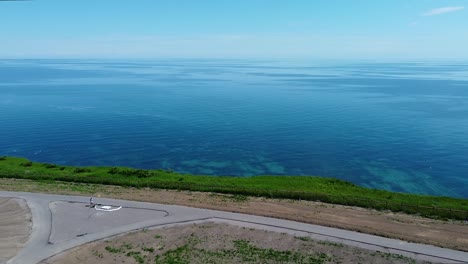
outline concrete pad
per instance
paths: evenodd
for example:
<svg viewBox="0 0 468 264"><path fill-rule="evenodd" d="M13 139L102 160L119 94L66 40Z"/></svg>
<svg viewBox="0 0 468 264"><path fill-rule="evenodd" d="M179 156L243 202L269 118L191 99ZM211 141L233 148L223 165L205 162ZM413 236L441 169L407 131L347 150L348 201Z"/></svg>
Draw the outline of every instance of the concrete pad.
<svg viewBox="0 0 468 264"><path fill-rule="evenodd" d="M49 207L52 213L52 231L49 240L50 243L54 244L73 239L77 237L108 230L114 228L145 221L166 217L168 213L158 210L122 207L121 209L113 211L102 211L83 203L57 201L49 204ZM118 206L111 206L111 208L118 208Z"/></svg>

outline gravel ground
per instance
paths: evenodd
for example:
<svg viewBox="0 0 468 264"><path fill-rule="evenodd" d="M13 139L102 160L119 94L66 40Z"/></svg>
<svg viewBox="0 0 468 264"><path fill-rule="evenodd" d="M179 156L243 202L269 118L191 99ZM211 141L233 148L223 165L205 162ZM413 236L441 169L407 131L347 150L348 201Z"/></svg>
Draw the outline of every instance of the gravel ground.
<svg viewBox="0 0 468 264"><path fill-rule="evenodd" d="M31 213L25 201L21 199L11 198L0 198L0 263L4 263L15 255L24 245L27 241L31 232L32 223L31 220Z"/></svg>
<svg viewBox="0 0 468 264"><path fill-rule="evenodd" d="M356 248L336 243L313 240L307 237L297 237L281 233L239 227L226 224L206 223L177 226L159 229L147 230L136 232L106 240L87 244L63 253L41 263L43 264L122 263L269 263L405 263L428 263L418 261L398 255L379 252Z"/></svg>

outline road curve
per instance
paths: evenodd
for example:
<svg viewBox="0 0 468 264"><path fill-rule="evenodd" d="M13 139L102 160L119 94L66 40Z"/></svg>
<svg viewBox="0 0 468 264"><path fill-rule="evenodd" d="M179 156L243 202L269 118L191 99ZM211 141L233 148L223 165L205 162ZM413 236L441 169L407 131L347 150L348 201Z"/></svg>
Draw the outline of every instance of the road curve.
<svg viewBox="0 0 468 264"><path fill-rule="evenodd" d="M308 236L315 239L331 241L373 250L398 254L417 259L440 263L468 263L468 253L429 245L413 243L344 230L279 219L227 212L178 206L139 202L100 198L94 198L95 203L118 206L122 206L122 209L114 212L98 212L87 206L90 197L57 195L15 192L0 192L0 197L15 197L25 199L31 210L33 222L32 232L29 240L21 251L13 258L9 260L6 264L34 264L64 251L83 244L135 230L146 228L154 228L192 223L211 222L221 222L241 226L285 233L298 236Z"/></svg>

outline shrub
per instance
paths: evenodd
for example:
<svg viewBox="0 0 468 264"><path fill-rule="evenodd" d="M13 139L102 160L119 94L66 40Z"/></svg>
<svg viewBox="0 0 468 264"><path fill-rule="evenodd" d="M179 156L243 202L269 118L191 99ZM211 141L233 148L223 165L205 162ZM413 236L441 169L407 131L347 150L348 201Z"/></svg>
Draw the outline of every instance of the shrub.
<svg viewBox="0 0 468 264"><path fill-rule="evenodd" d="M33 165L31 161L27 161L29 162L21 163L20 166L27 167L32 167L32 165Z"/></svg>
<svg viewBox="0 0 468 264"><path fill-rule="evenodd" d="M113 175L118 174L128 176L135 176L139 178L147 178L152 176L151 172L147 170L137 169L121 169L113 167L108 172L108 173Z"/></svg>
<svg viewBox="0 0 468 264"><path fill-rule="evenodd" d="M106 246L105 249L107 251L111 253L121 253L122 251L122 249L120 248L115 248L110 246Z"/></svg>
<svg viewBox="0 0 468 264"><path fill-rule="evenodd" d="M76 168L72 171L75 173L80 173L91 172L91 169L85 168Z"/></svg>
<svg viewBox="0 0 468 264"><path fill-rule="evenodd" d="M3 161L7 159L7 157L5 156L0 156L0 161Z"/></svg>
<svg viewBox="0 0 468 264"><path fill-rule="evenodd" d="M58 165L50 164L44 164L44 166L48 169L56 168L57 166Z"/></svg>
<svg viewBox="0 0 468 264"><path fill-rule="evenodd" d="M114 167L112 168L107 172L110 174L114 175L115 174L119 174L119 170L120 171L118 168Z"/></svg>
<svg viewBox="0 0 468 264"><path fill-rule="evenodd" d="M150 247L143 247L142 250L144 251L153 253L154 252L154 248Z"/></svg>

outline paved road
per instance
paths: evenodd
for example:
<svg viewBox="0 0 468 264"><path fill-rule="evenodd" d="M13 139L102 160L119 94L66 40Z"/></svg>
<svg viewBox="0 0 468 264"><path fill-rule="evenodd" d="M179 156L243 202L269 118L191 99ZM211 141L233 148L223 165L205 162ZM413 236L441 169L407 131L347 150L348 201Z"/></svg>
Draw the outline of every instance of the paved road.
<svg viewBox="0 0 468 264"><path fill-rule="evenodd" d="M94 202L99 204L122 206L120 210L112 212L100 212L86 206L89 201L89 197L10 192L0 192L0 197L18 197L26 200L31 210L33 218L32 232L29 240L23 249L12 259L6 263L11 264L33 264L64 251L83 244L134 230L192 223L199 223L208 221L229 223L235 225L286 233L298 236L308 236L315 239L326 240L384 252L395 253L418 259L441 263L468 263L468 253L426 245L413 243L327 227L271 218L219 211L186 207L110 199L100 199L94 198Z"/></svg>

